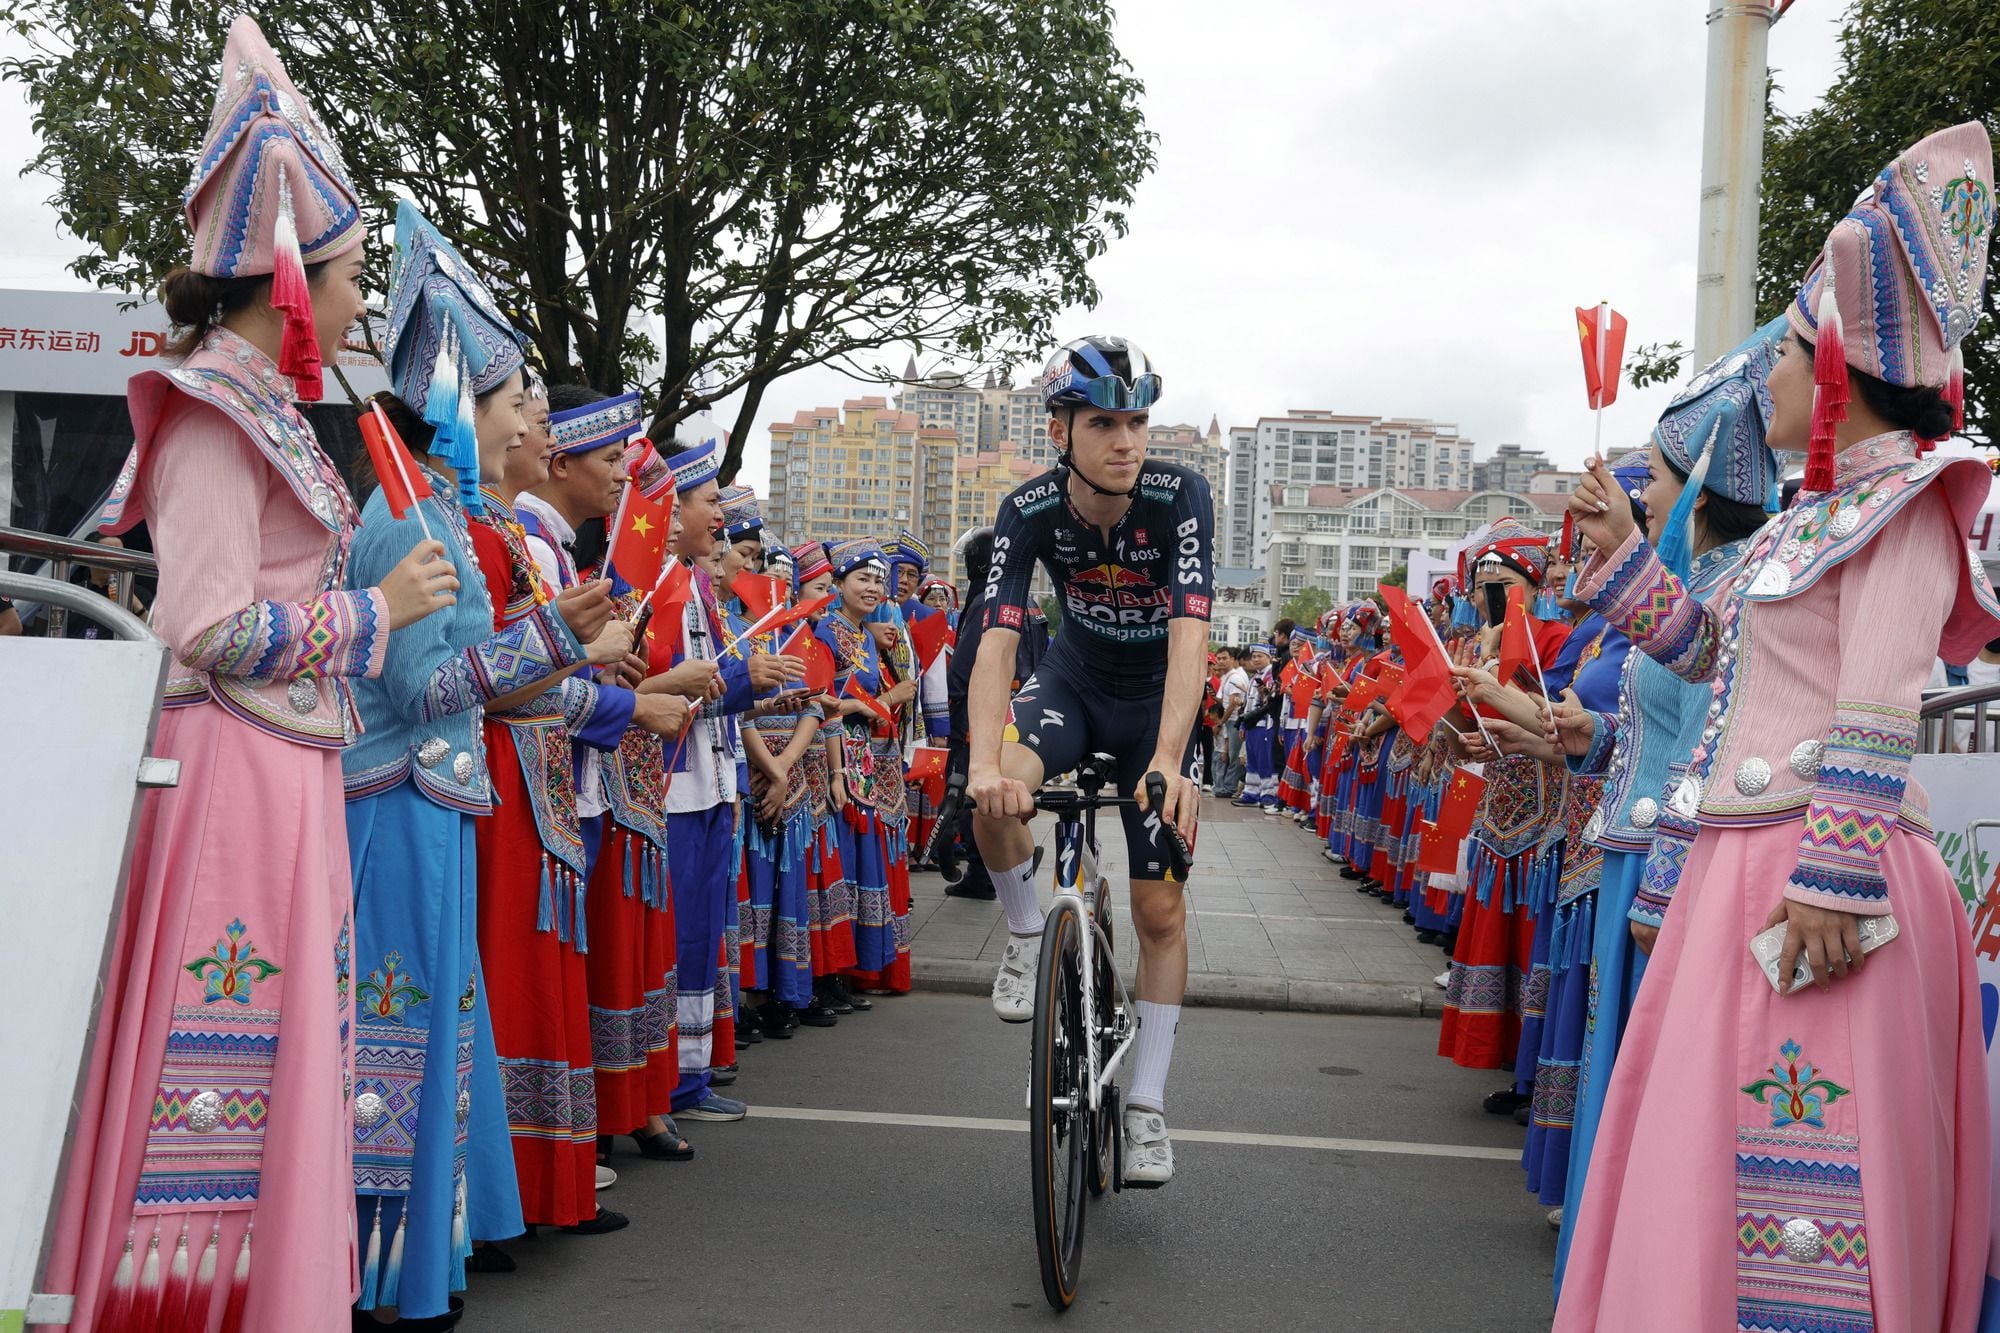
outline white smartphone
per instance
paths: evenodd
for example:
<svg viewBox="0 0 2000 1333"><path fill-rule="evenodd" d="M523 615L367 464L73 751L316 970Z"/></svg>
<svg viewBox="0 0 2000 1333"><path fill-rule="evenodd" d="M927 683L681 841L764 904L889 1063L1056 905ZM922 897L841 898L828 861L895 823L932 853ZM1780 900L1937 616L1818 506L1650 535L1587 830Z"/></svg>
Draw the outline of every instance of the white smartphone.
<svg viewBox="0 0 2000 1333"><path fill-rule="evenodd" d="M1789 923L1781 922L1750 939L1749 947L1773 989L1783 993L1778 974ZM1867 954L1897 938L1900 932L1899 924L1893 915L1884 915L1859 917L1859 931L1862 954ZM1789 991L1795 992L1811 984L1811 972L1807 956L1801 951Z"/></svg>

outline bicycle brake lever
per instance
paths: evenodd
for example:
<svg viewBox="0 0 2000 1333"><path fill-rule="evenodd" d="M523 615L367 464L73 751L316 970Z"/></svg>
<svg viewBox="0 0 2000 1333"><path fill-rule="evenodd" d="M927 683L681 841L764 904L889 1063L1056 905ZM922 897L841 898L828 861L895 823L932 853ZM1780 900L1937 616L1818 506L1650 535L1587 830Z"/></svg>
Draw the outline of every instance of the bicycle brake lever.
<svg viewBox="0 0 2000 1333"><path fill-rule="evenodd" d="M1165 777L1157 771L1147 772L1144 780L1149 810L1155 814L1167 836L1167 851L1170 870L1175 881L1185 881L1191 868L1191 851L1177 826L1166 818L1163 812L1168 785Z"/></svg>

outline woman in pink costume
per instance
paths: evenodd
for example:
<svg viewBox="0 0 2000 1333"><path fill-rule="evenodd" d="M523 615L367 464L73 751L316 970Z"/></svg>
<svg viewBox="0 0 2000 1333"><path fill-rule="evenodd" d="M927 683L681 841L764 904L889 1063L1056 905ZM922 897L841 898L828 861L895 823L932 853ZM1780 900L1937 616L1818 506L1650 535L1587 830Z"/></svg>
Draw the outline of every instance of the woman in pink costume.
<svg viewBox="0 0 2000 1333"><path fill-rule="evenodd" d="M1973 122L1930 136L1890 164L1836 227L1788 313L1792 331L1770 380L1773 448L1810 451L1800 499L1754 538L1741 571L1699 602L1666 570L1632 524L1603 465L1596 462L1571 503L1581 530L1604 553L1585 570L1584 593L1645 652L1710 691L1709 722L1657 826L1647 891L1677 884L1611 1080L1557 1315L1557 1329L1969 1330L1977 1320L1988 1242L1989 1148L1981 1018L1965 910L1928 831L1925 794L1908 780L1921 692L1936 654L1958 661L2000 632L2000 610L1963 538L1992 481L1982 463L1929 456L1930 442L1950 433L1963 375L1955 348L1979 317L1994 208L1989 136ZM1817 984L1780 996L1749 952L1750 938L1783 921L1786 981L1801 947ZM1862 925L1892 914L1901 935L1863 958Z"/></svg>
<svg viewBox="0 0 2000 1333"><path fill-rule="evenodd" d="M225 47L216 109L186 199L194 256L165 282L164 306L183 334L177 368L135 376L129 391L136 441L104 517L113 532L147 521L161 567L154 627L175 654L153 752L181 761L179 786L145 798L45 1286L77 1296L71 1330L333 1330L347 1327L355 1280L350 1155L351 892L339 753L351 726L347 679L380 673L390 632L452 602L457 584L437 542L421 542L376 588L340 590L357 517L345 486L292 401L321 397L321 365L359 314L363 229L339 153L250 18L236 19Z"/></svg>

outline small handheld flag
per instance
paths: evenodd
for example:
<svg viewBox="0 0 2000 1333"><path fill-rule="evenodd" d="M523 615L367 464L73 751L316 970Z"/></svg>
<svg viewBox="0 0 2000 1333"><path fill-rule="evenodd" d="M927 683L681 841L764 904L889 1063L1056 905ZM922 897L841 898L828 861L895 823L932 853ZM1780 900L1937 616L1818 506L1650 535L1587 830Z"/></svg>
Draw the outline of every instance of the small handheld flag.
<svg viewBox="0 0 2000 1333"><path fill-rule="evenodd" d="M401 522L414 507L426 541L431 535L418 502L434 494L427 476L410 458L403 442L379 404L370 400L368 412L360 420L360 429L388 508L395 519Z"/></svg>
<svg viewBox="0 0 2000 1333"><path fill-rule="evenodd" d="M1602 410L1617 399L1628 321L1604 302L1594 307L1578 307L1575 311L1584 367L1589 405L1597 414L1596 441L1593 447L1594 454L1601 459Z"/></svg>

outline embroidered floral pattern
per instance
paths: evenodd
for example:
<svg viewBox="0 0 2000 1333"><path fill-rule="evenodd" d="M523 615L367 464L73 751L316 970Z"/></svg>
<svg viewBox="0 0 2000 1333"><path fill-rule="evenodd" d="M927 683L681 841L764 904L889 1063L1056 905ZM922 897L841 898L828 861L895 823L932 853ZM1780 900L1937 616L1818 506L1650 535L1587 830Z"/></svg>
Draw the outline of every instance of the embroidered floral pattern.
<svg viewBox="0 0 2000 1333"><path fill-rule="evenodd" d="M1802 1048L1789 1038L1781 1047L1779 1059L1770 1067L1774 1078L1760 1079L1743 1087L1742 1091L1770 1108L1773 1129L1796 1124L1825 1129L1824 1114L1826 1107L1852 1091L1832 1081L1803 1056Z"/></svg>
<svg viewBox="0 0 2000 1333"><path fill-rule="evenodd" d="M409 974L401 970L402 954L392 951L386 955L383 966L371 973L358 986L357 993L366 1014L371 1019L389 1022L401 1022L408 1006L426 1003L432 997L413 983Z"/></svg>
<svg viewBox="0 0 2000 1333"><path fill-rule="evenodd" d="M248 940L246 926L237 918L225 928L225 938L217 941L212 952L186 964L184 970L205 982L204 1004L226 1001L245 1006L250 1005L253 984L283 971L280 967L257 955L256 947Z"/></svg>

